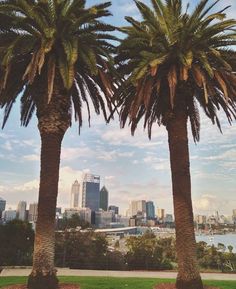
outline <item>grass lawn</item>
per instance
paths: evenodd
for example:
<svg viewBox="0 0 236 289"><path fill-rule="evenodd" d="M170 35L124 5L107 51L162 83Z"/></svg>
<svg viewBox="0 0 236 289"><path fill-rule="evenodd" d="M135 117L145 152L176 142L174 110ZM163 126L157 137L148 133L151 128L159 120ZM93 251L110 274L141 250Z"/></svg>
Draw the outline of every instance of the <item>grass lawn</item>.
<svg viewBox="0 0 236 289"><path fill-rule="evenodd" d="M174 280L149 278L124 278L102 277L59 277L60 282L67 283L78 283L81 285L81 289L140 289L152 289L155 284L167 282L174 282ZM0 287L16 284L25 283L26 281L26 277L0 277ZM205 281L204 284L209 285L216 286L222 289L236 289L236 281Z"/></svg>

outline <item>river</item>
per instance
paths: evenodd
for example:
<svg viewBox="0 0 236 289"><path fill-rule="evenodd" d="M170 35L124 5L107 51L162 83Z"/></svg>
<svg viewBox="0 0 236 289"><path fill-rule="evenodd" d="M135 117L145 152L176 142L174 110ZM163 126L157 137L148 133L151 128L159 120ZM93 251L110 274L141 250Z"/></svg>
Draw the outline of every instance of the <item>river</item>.
<svg viewBox="0 0 236 289"><path fill-rule="evenodd" d="M226 247L230 245L234 247L233 252L236 252L236 234L226 234L224 235L197 235L196 238L197 242L202 241L203 241L210 245L214 244L216 247L218 243L221 243L225 245Z"/></svg>

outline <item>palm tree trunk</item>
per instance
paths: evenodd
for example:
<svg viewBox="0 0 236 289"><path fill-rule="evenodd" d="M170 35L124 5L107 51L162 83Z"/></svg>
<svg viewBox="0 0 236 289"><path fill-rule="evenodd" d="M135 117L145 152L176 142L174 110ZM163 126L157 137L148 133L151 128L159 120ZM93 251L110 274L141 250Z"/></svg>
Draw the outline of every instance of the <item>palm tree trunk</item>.
<svg viewBox="0 0 236 289"><path fill-rule="evenodd" d="M33 269L28 281L28 288L37 289L45 288L52 289L57 288L58 283L54 266L54 250L55 238L54 234L55 228L55 220L56 204L58 191L59 169L61 146L62 139L61 135L43 134L41 136L41 163L40 186L39 190L38 213L34 248Z"/></svg>
<svg viewBox="0 0 236 289"><path fill-rule="evenodd" d="M28 289L58 289L58 280L56 276L56 271L54 265L55 243L55 219L58 190L59 173L61 149L61 145L64 135L70 124L70 99L60 83L60 79L57 80L52 98L48 105L46 93L46 97L38 98L38 102L36 99L38 123L41 139L41 166L38 207L38 216L37 220L34 246L33 267L32 271L28 279ZM43 95L42 91L39 95Z"/></svg>
<svg viewBox="0 0 236 289"><path fill-rule="evenodd" d="M203 289L203 286L198 268L196 253L196 243L194 231L193 213L191 195L191 187L190 168L187 129L187 114L183 111L178 111L168 122L167 126L169 142L170 157L172 177L172 184L174 205L174 209L176 229L176 247L178 263L178 274L176 284L176 289Z"/></svg>

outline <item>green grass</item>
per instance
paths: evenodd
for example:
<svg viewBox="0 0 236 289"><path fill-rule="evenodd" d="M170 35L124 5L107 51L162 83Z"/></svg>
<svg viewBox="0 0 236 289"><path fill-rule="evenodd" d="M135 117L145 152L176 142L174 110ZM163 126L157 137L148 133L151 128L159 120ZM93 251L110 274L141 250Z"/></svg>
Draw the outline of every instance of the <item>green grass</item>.
<svg viewBox="0 0 236 289"><path fill-rule="evenodd" d="M144 278L125 278L103 277L59 277L60 282L67 283L76 283L81 285L81 289L152 289L154 285L159 283L174 282L174 279L166 279ZM25 284L27 277L0 277L0 287L17 284ZM236 289L236 281L205 281L204 284L209 285L216 286L222 289Z"/></svg>

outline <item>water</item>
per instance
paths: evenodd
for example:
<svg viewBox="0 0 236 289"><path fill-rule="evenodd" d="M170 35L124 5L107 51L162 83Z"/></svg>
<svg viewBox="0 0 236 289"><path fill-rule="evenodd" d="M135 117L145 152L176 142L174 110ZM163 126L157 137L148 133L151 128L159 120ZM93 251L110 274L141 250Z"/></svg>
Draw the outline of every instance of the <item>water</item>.
<svg viewBox="0 0 236 289"><path fill-rule="evenodd" d="M220 243L224 244L226 247L230 245L234 247L233 252L236 252L236 234L227 234L223 235L200 235L196 236L196 238L197 242L202 241L203 241L210 245L215 244L213 245L217 246L219 242Z"/></svg>

